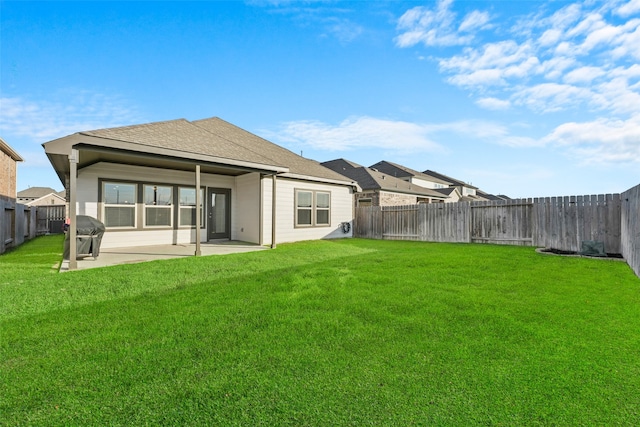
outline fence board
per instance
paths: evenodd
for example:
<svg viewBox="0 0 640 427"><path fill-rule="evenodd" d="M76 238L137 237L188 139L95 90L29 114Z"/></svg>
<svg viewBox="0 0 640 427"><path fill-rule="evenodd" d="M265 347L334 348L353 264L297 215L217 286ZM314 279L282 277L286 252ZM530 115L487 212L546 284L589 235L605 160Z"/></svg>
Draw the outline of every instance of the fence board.
<svg viewBox="0 0 640 427"><path fill-rule="evenodd" d="M519 245L532 245L567 251L580 251L583 240L604 241L607 253L620 253L620 195L587 195L528 199L517 199L505 201L468 202L382 207L356 207L356 236L370 238L416 240L438 242L474 242Z"/></svg>
<svg viewBox="0 0 640 427"><path fill-rule="evenodd" d="M621 195L621 252L627 262L637 275L640 277L640 185L639 185L628 190Z"/></svg>
<svg viewBox="0 0 640 427"><path fill-rule="evenodd" d="M36 218L37 224L36 231L38 235L50 233L54 234L63 232L62 227L66 218L66 205L45 205L36 207Z"/></svg>

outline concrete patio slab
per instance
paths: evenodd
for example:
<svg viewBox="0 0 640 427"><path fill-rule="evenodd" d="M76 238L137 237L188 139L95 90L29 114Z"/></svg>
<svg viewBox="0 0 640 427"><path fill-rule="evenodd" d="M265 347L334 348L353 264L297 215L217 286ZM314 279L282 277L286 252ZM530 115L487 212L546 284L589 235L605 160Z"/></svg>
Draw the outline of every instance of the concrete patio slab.
<svg viewBox="0 0 640 427"><path fill-rule="evenodd" d="M96 259L90 256L79 256L77 262L77 269L80 270L124 264L128 264L159 260L194 256L195 252L195 244L180 244L178 245L166 245L146 246L119 248L102 249ZM227 254L257 251L268 249L268 247L237 241L223 241L217 242L201 243L201 256L222 255ZM60 270L62 272L69 271L69 260L63 260Z"/></svg>

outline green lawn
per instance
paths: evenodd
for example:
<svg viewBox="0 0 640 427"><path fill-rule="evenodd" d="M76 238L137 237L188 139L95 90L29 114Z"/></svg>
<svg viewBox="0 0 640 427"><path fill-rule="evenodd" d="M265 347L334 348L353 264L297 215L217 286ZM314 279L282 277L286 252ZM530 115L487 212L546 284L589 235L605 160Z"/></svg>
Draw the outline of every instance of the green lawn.
<svg viewBox="0 0 640 427"><path fill-rule="evenodd" d="M320 241L281 245L275 250L233 255L180 259L57 274L62 248L61 237L38 238L0 257L0 424L5 425L221 425L225 426L498 425L640 425L640 281L624 262L540 255L531 248L485 245L441 244L360 240Z"/></svg>

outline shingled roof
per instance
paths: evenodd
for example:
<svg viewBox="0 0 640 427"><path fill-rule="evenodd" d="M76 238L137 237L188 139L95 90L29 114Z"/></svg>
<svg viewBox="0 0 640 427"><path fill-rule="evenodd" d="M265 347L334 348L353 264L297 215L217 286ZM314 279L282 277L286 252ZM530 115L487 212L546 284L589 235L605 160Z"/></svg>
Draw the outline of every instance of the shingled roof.
<svg viewBox="0 0 640 427"><path fill-rule="evenodd" d="M213 118L191 121L183 119L112 128L84 131L77 134L109 140L124 142L141 146L166 149L182 153L206 156L284 168L289 171L286 175L298 175L345 182L345 177L324 167L314 160L305 158L219 118Z"/></svg>
<svg viewBox="0 0 640 427"><path fill-rule="evenodd" d="M330 168L343 175L357 182L363 191L372 190L381 190L423 196L435 197L444 199L446 196L434 190L425 188L394 177L372 169L360 166L354 167L348 167L356 164L343 159L338 159L322 163L323 166Z"/></svg>
<svg viewBox="0 0 640 427"><path fill-rule="evenodd" d="M448 181L453 185L465 186L466 187L475 189L479 188L472 185L445 175L431 170L426 170L422 173L429 176L447 181Z"/></svg>
<svg viewBox="0 0 640 427"><path fill-rule="evenodd" d="M17 199L36 199L49 194L58 192L54 189L49 187L30 187L30 188L17 192Z"/></svg>
<svg viewBox="0 0 640 427"><path fill-rule="evenodd" d="M423 173L401 165L391 162L383 160L369 167L371 168L398 178L408 178L415 177L421 179L448 185L452 184L446 180L426 175Z"/></svg>
<svg viewBox="0 0 640 427"><path fill-rule="evenodd" d="M136 125L80 132L80 134L95 137L126 142L144 146L164 148L194 154L199 154L229 159L248 161L263 164L273 164L273 160L269 159L228 140L212 133L184 119ZM276 163L275 166L284 166Z"/></svg>

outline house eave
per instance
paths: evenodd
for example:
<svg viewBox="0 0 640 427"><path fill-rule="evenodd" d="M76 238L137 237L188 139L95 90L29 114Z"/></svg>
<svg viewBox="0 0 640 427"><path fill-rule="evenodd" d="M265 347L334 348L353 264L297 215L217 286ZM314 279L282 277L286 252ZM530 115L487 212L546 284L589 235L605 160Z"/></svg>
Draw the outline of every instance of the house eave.
<svg viewBox="0 0 640 427"><path fill-rule="evenodd" d="M14 161L18 162L22 162L25 160L1 138L0 139L0 149L12 158Z"/></svg>
<svg viewBox="0 0 640 427"><path fill-rule="evenodd" d="M308 181L347 186L353 187L356 191L360 191L360 187L356 182L352 181L345 181L311 176L291 173L283 173L278 175L278 177L283 178L288 178Z"/></svg>
<svg viewBox="0 0 640 427"><path fill-rule="evenodd" d="M186 170L190 169L192 165L199 164L219 173L229 175L238 175L251 172L272 173L286 173L290 170L285 167L206 155L115 140L95 137L79 133L42 144L50 161L63 184L66 176L69 172L69 157L73 149L79 150L80 156L78 167L79 169L101 161L111 162L115 159L122 163L135 165L152 166L164 165L165 167Z"/></svg>

